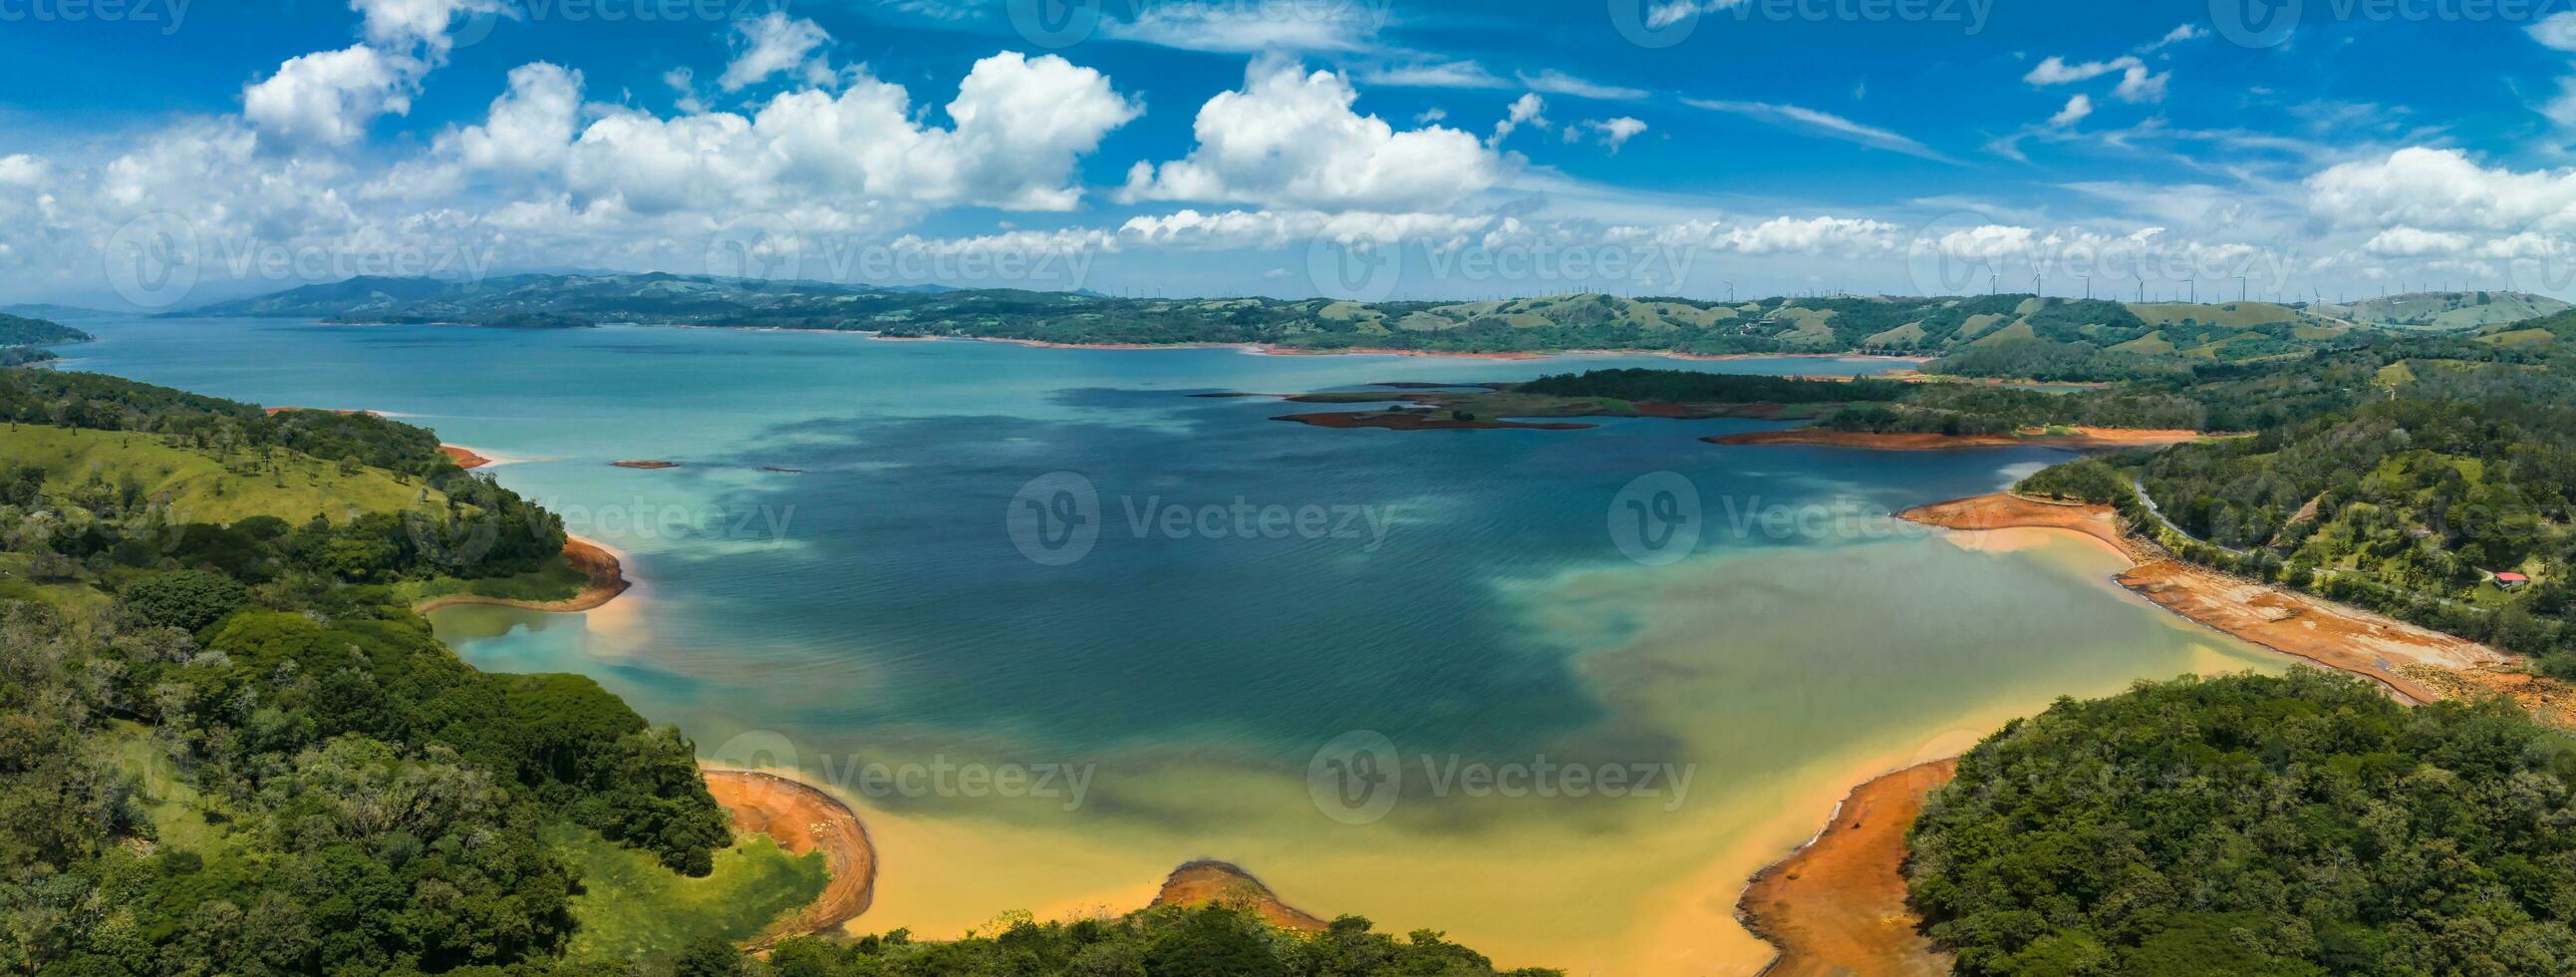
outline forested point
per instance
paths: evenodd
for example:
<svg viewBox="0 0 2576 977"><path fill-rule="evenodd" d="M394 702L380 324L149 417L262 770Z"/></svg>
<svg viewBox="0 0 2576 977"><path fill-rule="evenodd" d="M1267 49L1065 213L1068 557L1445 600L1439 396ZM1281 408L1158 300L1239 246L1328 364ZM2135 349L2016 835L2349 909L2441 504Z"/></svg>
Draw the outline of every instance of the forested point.
<svg viewBox="0 0 2576 977"><path fill-rule="evenodd" d="M1987 738L1961 760L1956 781L1935 793L1910 837L1909 886L1935 940L1956 951L1959 974L2544 974L2576 970L2576 816L2568 785L2576 776L2576 742L2539 727L2503 703L2402 706L2360 679L2301 668L2284 677L2246 676L2149 684L2104 700L2060 702Z"/></svg>

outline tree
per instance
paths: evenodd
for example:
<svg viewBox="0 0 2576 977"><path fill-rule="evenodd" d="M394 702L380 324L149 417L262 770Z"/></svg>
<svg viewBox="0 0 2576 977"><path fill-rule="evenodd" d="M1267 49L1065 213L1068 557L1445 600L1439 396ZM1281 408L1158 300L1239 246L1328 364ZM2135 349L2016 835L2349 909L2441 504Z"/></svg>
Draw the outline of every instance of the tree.
<svg viewBox="0 0 2576 977"><path fill-rule="evenodd" d="M195 632L250 602L247 587L226 576L200 570L181 570L154 575L129 586L124 596L125 605L143 620L155 626L172 627Z"/></svg>

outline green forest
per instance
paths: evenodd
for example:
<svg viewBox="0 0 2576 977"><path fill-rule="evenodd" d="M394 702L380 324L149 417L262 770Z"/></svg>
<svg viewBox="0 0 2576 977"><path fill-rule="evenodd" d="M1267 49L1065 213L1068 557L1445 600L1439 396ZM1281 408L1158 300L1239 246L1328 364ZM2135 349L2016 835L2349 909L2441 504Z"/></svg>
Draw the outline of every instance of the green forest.
<svg viewBox="0 0 2576 977"><path fill-rule="evenodd" d="M1344 915L1313 935L1270 927L1249 910L1209 905L1151 908L1119 918L1040 922L1021 912L997 921L996 932L945 942L917 942L901 932L843 942L811 938L783 940L767 963L767 972L782 977L944 977L948 975L1062 974L1143 975L1147 977L1488 977L1549 977L1562 971L1539 969L1497 971L1487 957L1424 929L1399 939L1375 932L1367 919ZM709 972L722 973L722 956L708 946Z"/></svg>
<svg viewBox="0 0 2576 977"><path fill-rule="evenodd" d="M2247 434L2060 466L2023 483L2024 491L2111 503L2135 526L2185 558L2351 603L2533 657L2545 671L2576 677L2576 627L2571 627L2566 573L2576 557L2576 498L2576 380L2576 316L2563 314L2463 335L2385 337L2371 343L2253 367L2206 364L2186 379L2130 382L2112 391L2193 405L2204 429Z"/></svg>
<svg viewBox="0 0 2576 977"><path fill-rule="evenodd" d="M2504 704L2400 706L2367 681L2301 668L2284 677L2245 676L2148 684L2109 699L2060 702L1987 738L1961 759L1956 780L1935 793L1909 836L1908 886L1935 939L1956 951L1957 972L1968 975L2435 974L2538 974L2576 971L2576 831L2569 830L2576 741L2542 729Z"/></svg>
<svg viewBox="0 0 2576 977"><path fill-rule="evenodd" d="M55 345L90 341L94 338L84 331L47 320L0 313L0 347L11 347Z"/></svg>

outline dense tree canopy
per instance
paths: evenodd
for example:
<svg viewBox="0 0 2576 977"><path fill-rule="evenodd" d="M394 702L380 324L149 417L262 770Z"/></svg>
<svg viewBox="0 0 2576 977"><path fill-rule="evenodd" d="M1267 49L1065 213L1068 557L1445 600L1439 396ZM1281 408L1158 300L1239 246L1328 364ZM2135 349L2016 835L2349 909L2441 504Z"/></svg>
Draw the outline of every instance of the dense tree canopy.
<svg viewBox="0 0 2576 977"><path fill-rule="evenodd" d="M768 964L775 977L929 977L958 974L1122 974L1146 977L1397 977L1403 975L1546 977L1561 971L1533 969L1497 971L1489 959L1432 931L1416 931L1401 940L1373 932L1369 920L1345 915L1323 932L1309 936L1271 928L1249 911L1214 905L1191 908L1153 908L1118 918L1039 923L1019 913L997 931L948 942L917 942L901 932L841 944L807 937L780 943Z"/></svg>
<svg viewBox="0 0 2576 977"><path fill-rule="evenodd" d="M2576 800L2576 745L2500 704L2402 707L2362 680L2303 669L2283 678L2250 676L2149 685L2103 700L2059 703L1990 737L1961 759L1957 781L1936 793L1912 833L1909 885L1937 940L1957 950L1961 974L2538 974L2576 971Z"/></svg>

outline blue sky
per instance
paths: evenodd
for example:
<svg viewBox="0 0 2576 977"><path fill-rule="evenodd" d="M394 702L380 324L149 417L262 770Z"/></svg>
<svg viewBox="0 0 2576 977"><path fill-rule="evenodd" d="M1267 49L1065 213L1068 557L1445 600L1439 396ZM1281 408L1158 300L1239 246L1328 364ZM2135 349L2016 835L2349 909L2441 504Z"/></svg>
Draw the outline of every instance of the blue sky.
<svg viewBox="0 0 2576 977"><path fill-rule="evenodd" d="M2038 287L2057 294L2345 296L2424 286L2575 292L2576 177L2567 154L2576 119L2576 0L2231 0L2113 4L1980 0L1630 0L1464 4L1363 0L522 0L0 0L0 298L164 307L364 273L486 274L583 268L1196 294L1445 298L1583 290L1708 296L1820 291L1919 293Z"/></svg>

